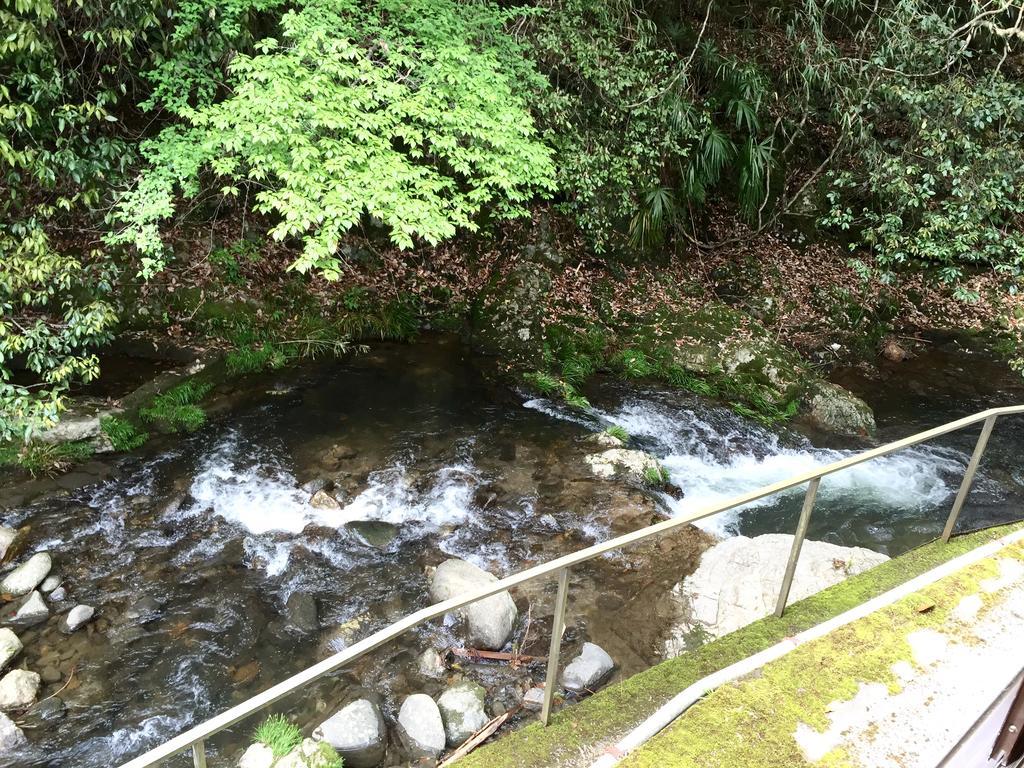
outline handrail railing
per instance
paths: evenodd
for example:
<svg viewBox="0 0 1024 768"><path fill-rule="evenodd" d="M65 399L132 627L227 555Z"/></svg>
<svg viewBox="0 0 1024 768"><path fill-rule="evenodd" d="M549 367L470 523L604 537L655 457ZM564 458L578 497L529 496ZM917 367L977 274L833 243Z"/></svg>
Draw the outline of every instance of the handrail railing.
<svg viewBox="0 0 1024 768"><path fill-rule="evenodd" d="M470 604L544 576L557 574L558 585L541 720L546 726L550 715L556 679L568 592L569 569L613 550L628 546L682 526L807 483L807 489L775 612L776 617L783 614L820 481L823 477L980 422L984 424L941 536L943 541L948 541L967 496L997 417L1024 413L1024 405L989 409L846 458L825 466L771 484L563 556L492 583L486 587L424 608L367 637L149 751L123 764L120 768L146 768L182 751L191 749L195 768L206 768L205 740L305 686L329 674L419 625Z"/></svg>

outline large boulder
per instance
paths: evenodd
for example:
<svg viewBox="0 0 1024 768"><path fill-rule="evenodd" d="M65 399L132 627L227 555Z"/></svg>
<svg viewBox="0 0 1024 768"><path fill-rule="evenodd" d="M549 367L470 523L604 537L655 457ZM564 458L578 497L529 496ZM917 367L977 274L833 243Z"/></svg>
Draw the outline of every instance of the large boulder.
<svg viewBox="0 0 1024 768"><path fill-rule="evenodd" d="M37 673L20 669L16 669L7 673L0 681L0 711L10 711L26 709L35 702L41 683L41 678Z"/></svg>
<svg viewBox="0 0 1024 768"><path fill-rule="evenodd" d="M667 655L674 656L685 650L687 636L698 628L703 634L719 637L773 613L793 541L791 534L767 534L752 538L737 536L724 540L705 552L696 571L673 589L673 594L679 602L683 618L666 644ZM887 560L887 556L864 548L839 546L825 542L804 540L789 597L790 602L804 598L841 581L847 577L867 570Z"/></svg>
<svg viewBox="0 0 1024 768"><path fill-rule="evenodd" d="M576 658L562 671L562 685L566 690L576 693L593 691L612 671L615 666L613 659L599 646L593 643L587 642L583 646Z"/></svg>
<svg viewBox="0 0 1024 768"><path fill-rule="evenodd" d="M552 285L552 277L549 265L555 265L559 259L546 248L531 246L515 258L514 262L494 271L494 276L481 292L474 307L470 343L477 353L497 356L505 363L527 368L535 368L543 353L544 325L547 297Z"/></svg>
<svg viewBox="0 0 1024 768"><path fill-rule="evenodd" d="M814 427L820 430L847 436L866 436L874 434L876 426L872 410L865 402L841 386L827 382L822 381L813 383L804 399L808 409L807 418Z"/></svg>
<svg viewBox="0 0 1024 768"><path fill-rule="evenodd" d="M413 694L405 699L400 709L398 719L398 732L404 746L413 761L421 758L436 759L445 749L446 735L439 708L432 698L424 694Z"/></svg>
<svg viewBox="0 0 1024 768"><path fill-rule="evenodd" d="M52 566L52 561L50 555L44 551L33 555L26 561L7 574L0 583L0 594L9 594L16 597L25 595L33 591L47 576Z"/></svg>
<svg viewBox="0 0 1024 768"><path fill-rule="evenodd" d="M458 747L489 721L485 711L486 690L473 681L464 681L445 690L438 699L437 703L444 725L448 748Z"/></svg>
<svg viewBox="0 0 1024 768"><path fill-rule="evenodd" d="M517 610L514 602L506 590L462 608L459 612L466 620L468 625L468 642L472 647L480 649L499 650L507 644L511 638L517 616ZM439 602L481 589L498 580L495 576L466 561L455 559L449 559L439 565L431 579L430 594L433 601Z"/></svg>
<svg viewBox="0 0 1024 768"><path fill-rule="evenodd" d="M366 699L360 699L351 703L331 716L315 729L312 735L315 740L323 741L331 745L343 759L343 764L349 768L372 768L380 763L385 755L387 735L384 719L379 708L372 702Z"/></svg>
<svg viewBox="0 0 1024 768"><path fill-rule="evenodd" d="M0 671L16 656L23 650L23 644L15 633L11 630L7 628L0 628Z"/></svg>

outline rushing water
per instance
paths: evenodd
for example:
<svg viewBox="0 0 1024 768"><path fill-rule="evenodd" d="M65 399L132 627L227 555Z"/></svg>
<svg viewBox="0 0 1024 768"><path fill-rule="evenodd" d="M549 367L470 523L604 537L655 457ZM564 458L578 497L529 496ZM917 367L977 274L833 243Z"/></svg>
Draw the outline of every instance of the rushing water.
<svg viewBox="0 0 1024 768"><path fill-rule="evenodd" d="M384 347L344 363L324 363L250 381L233 409L193 436L151 444L145 453L90 468L106 479L79 475L69 493L19 501L3 515L5 525L33 524L31 549L52 551L70 593L64 608L81 601L98 607L98 621L67 638L49 624L23 631L27 668L60 673L41 695L57 692L67 705L65 720L32 729L33 750L19 758L18 765L105 767L122 761L429 602L426 570L450 556L462 557L502 576L652 521L653 516L693 510L847 455L864 444L824 446L793 430L766 430L718 406L682 393L610 381L594 384L592 412L581 414L545 400L524 400L489 385L459 344L441 342ZM874 461L822 481L811 537L898 553L935 535L941 527L975 438L966 433ZM656 661L661 614L645 603L693 569L697 544L663 564L616 554L574 573L567 647L590 638L610 650L625 675ZM845 371L844 383L862 393L876 409L886 440L986 407L1019 399L1022 392L1005 370L945 345L936 353L944 376L931 390L914 388L936 378L922 359L876 378ZM392 716L404 695L420 690L436 695L442 684L417 675L415 658L425 647L459 645L450 625L426 627L281 705L302 724L314 723L361 691L372 691ZM586 435L613 424L622 425L640 446L660 457L685 496L658 498L588 475ZM971 526L1017 517L1022 489L1013 460L1024 441L1024 433L1010 420L1000 425L964 519ZM802 493L796 490L702 522L717 535L792 530ZM550 624L551 585L536 585L517 596L525 651L543 653ZM472 669L497 701L543 671L478 665ZM234 757L255 723L246 723L215 743L213 753ZM316 599L315 627L292 617L293 600L307 594ZM309 503L314 488L331 481L339 508L317 509Z"/></svg>

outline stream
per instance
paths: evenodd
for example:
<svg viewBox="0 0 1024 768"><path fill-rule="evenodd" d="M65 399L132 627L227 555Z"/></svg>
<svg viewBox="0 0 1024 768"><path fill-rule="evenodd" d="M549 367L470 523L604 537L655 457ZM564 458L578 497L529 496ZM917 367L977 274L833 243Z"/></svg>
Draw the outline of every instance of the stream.
<svg viewBox="0 0 1024 768"><path fill-rule="evenodd" d="M32 525L29 551L50 551L69 595L54 614L82 602L96 607L98 619L71 636L58 633L55 620L21 631L24 667L49 673L40 698L56 693L67 707L62 719L26 727L32 747L10 765L103 768L119 764L429 603L427 571L449 557L465 558L501 577L674 514L683 513L832 461L874 444L760 426L707 399L647 384L600 378L586 391L594 408L586 413L493 386L462 344L439 336L413 345L384 344L343 361L321 361L245 379L225 410L192 436L155 439L136 454L91 462L62 479L34 484L31 497L10 484L0 489L3 525ZM809 537L898 555L940 532L979 430L974 428L823 479ZM707 540L698 531L683 531L664 544L611 555L574 570L564 657L588 639L610 651L623 677L656 663L671 607L663 604L669 588L694 569ZM953 338L936 337L919 357L897 364L836 370L834 378L874 407L882 443L992 406L1024 402L1024 385L1017 374ZM275 707L308 728L354 697L370 693L391 717L409 692L439 693L445 682L420 677L416 658L427 648L460 646L455 624L438 622L408 634ZM999 421L963 516L962 530L1019 519L1024 483L1017 459L1024 445L1024 419ZM591 476L583 457L595 450L586 437L615 423L628 431L637 446L659 457L685 495L680 500ZM714 536L793 531L803 492L798 489L700 522ZM523 653L546 654L555 585L537 583L516 594ZM492 705L512 704L530 680L543 680L543 664L511 670L502 665L466 662L462 671L487 687ZM233 765L257 723L245 721L210 743L211 765ZM315 508L309 497L326 482L340 502L339 508ZM391 749L388 764L402 764L398 749Z"/></svg>

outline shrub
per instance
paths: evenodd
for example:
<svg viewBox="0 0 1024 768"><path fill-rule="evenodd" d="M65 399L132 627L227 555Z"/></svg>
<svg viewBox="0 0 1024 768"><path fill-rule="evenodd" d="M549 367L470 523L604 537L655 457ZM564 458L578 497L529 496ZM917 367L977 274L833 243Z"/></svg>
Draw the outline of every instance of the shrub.
<svg viewBox="0 0 1024 768"><path fill-rule="evenodd" d="M157 395L150 406L140 410L140 417L148 423L159 423L171 432L194 431L205 423L206 414L197 404L213 387L212 383L189 380L164 393Z"/></svg>
<svg viewBox="0 0 1024 768"><path fill-rule="evenodd" d="M108 439L115 450L121 452L131 451L140 447L148 440L149 434L140 430L132 423L124 419L114 416L106 416L101 419L101 429Z"/></svg>

